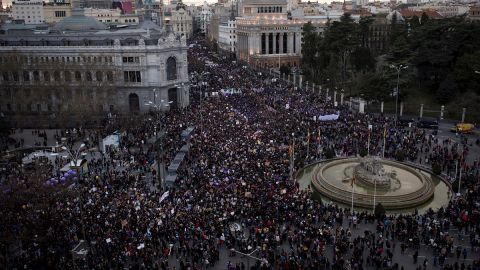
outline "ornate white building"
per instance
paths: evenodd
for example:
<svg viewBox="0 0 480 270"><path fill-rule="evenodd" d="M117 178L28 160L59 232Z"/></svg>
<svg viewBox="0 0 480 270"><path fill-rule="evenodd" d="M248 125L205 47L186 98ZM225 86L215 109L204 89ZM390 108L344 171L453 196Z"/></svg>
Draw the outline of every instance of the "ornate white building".
<svg viewBox="0 0 480 270"><path fill-rule="evenodd" d="M7 120L18 125L41 125L43 118L49 123L63 116L75 117L78 112L84 119L86 111L90 115L124 114L137 113L149 110L163 110L169 107L186 107L189 103L189 99L186 39L171 34L167 35L150 25L146 28L108 30L99 22L91 18L79 15L77 10L73 10L74 15L57 24L55 30L57 34L42 34L20 35L13 33L0 35L0 111Z"/></svg>
<svg viewBox="0 0 480 270"><path fill-rule="evenodd" d="M248 62L255 67L270 68L278 68L282 65L291 66L298 66L301 58L302 30L303 25L310 21L316 27L322 29L325 25L328 19L322 19L302 17L299 18L287 16L287 0L244 0L242 3L242 17L238 17L236 21L237 47L237 58Z"/></svg>
<svg viewBox="0 0 480 270"><path fill-rule="evenodd" d="M210 7L206 1L205 1L203 5L200 13L198 14L200 18L199 21L199 26L200 30L202 33L206 33L207 31L208 24L209 24L211 20L213 15L213 11L211 5Z"/></svg>
<svg viewBox="0 0 480 270"><path fill-rule="evenodd" d="M219 26L219 37L218 44L219 48L225 51L231 52L234 53L236 52L236 22L233 18L233 20L229 20L225 23L221 23Z"/></svg>
<svg viewBox="0 0 480 270"><path fill-rule="evenodd" d="M179 7L177 4L177 8L170 11L164 15L164 23L165 29L168 28L172 30L176 34L180 36L185 36L187 39L192 37L193 33L193 20L192 16L189 11L186 11L183 5Z"/></svg>

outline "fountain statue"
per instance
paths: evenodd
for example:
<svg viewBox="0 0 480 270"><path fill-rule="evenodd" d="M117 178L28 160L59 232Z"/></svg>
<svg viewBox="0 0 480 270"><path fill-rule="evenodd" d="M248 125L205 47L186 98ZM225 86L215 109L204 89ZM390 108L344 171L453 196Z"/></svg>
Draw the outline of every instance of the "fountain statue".
<svg viewBox="0 0 480 270"><path fill-rule="evenodd" d="M354 173L356 177L357 183L359 185L367 187L375 187L375 183L378 190L389 190L392 186L396 179L396 175L395 171L387 172L384 168L379 157L365 157L360 160L360 164L354 167Z"/></svg>

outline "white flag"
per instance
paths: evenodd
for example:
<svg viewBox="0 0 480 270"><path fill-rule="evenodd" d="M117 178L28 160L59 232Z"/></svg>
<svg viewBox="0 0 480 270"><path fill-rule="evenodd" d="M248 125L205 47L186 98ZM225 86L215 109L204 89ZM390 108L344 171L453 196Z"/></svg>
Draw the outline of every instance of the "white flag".
<svg viewBox="0 0 480 270"><path fill-rule="evenodd" d="M169 193L169 191L167 191L163 193L159 201L160 204L164 199L168 197Z"/></svg>

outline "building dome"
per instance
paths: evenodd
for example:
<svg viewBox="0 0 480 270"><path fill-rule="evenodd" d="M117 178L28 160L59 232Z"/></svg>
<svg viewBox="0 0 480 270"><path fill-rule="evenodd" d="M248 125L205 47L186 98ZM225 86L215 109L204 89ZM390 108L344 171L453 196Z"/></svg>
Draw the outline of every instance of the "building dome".
<svg viewBox="0 0 480 270"><path fill-rule="evenodd" d="M76 32L106 30L104 29L108 29L106 25L91 17L84 16L84 10L82 9L76 8L72 10L72 15L69 17L62 20L56 24L55 29L61 31L72 31Z"/></svg>

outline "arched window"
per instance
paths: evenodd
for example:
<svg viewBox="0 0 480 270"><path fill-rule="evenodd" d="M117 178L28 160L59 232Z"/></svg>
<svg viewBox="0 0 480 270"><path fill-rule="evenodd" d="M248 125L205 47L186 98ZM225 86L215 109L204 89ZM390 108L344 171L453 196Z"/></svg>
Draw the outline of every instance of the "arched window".
<svg viewBox="0 0 480 270"><path fill-rule="evenodd" d="M28 71L23 71L23 80L26 82L30 81L30 75Z"/></svg>
<svg viewBox="0 0 480 270"><path fill-rule="evenodd" d="M44 71L44 80L45 82L49 82L50 80L50 75L48 71Z"/></svg>
<svg viewBox="0 0 480 270"><path fill-rule="evenodd" d="M71 82L72 78L71 77L71 72L69 71L65 71L64 74L66 83L67 82Z"/></svg>
<svg viewBox="0 0 480 270"><path fill-rule="evenodd" d="M40 76L38 71L33 71L33 79L35 82L39 82L40 80Z"/></svg>
<svg viewBox="0 0 480 270"><path fill-rule="evenodd" d="M54 71L53 75L55 82L59 82L61 78L60 76L60 72L58 71Z"/></svg>
<svg viewBox="0 0 480 270"><path fill-rule="evenodd" d="M103 73L101 71L97 71L96 74L96 79L99 83L100 82L103 80Z"/></svg>
<svg viewBox="0 0 480 270"><path fill-rule="evenodd" d="M82 80L82 76L80 71L75 71L75 79L78 83L79 82Z"/></svg>
<svg viewBox="0 0 480 270"><path fill-rule="evenodd" d="M176 60L174 57L169 57L166 64L167 66L167 80L173 80L177 79L177 75Z"/></svg>

